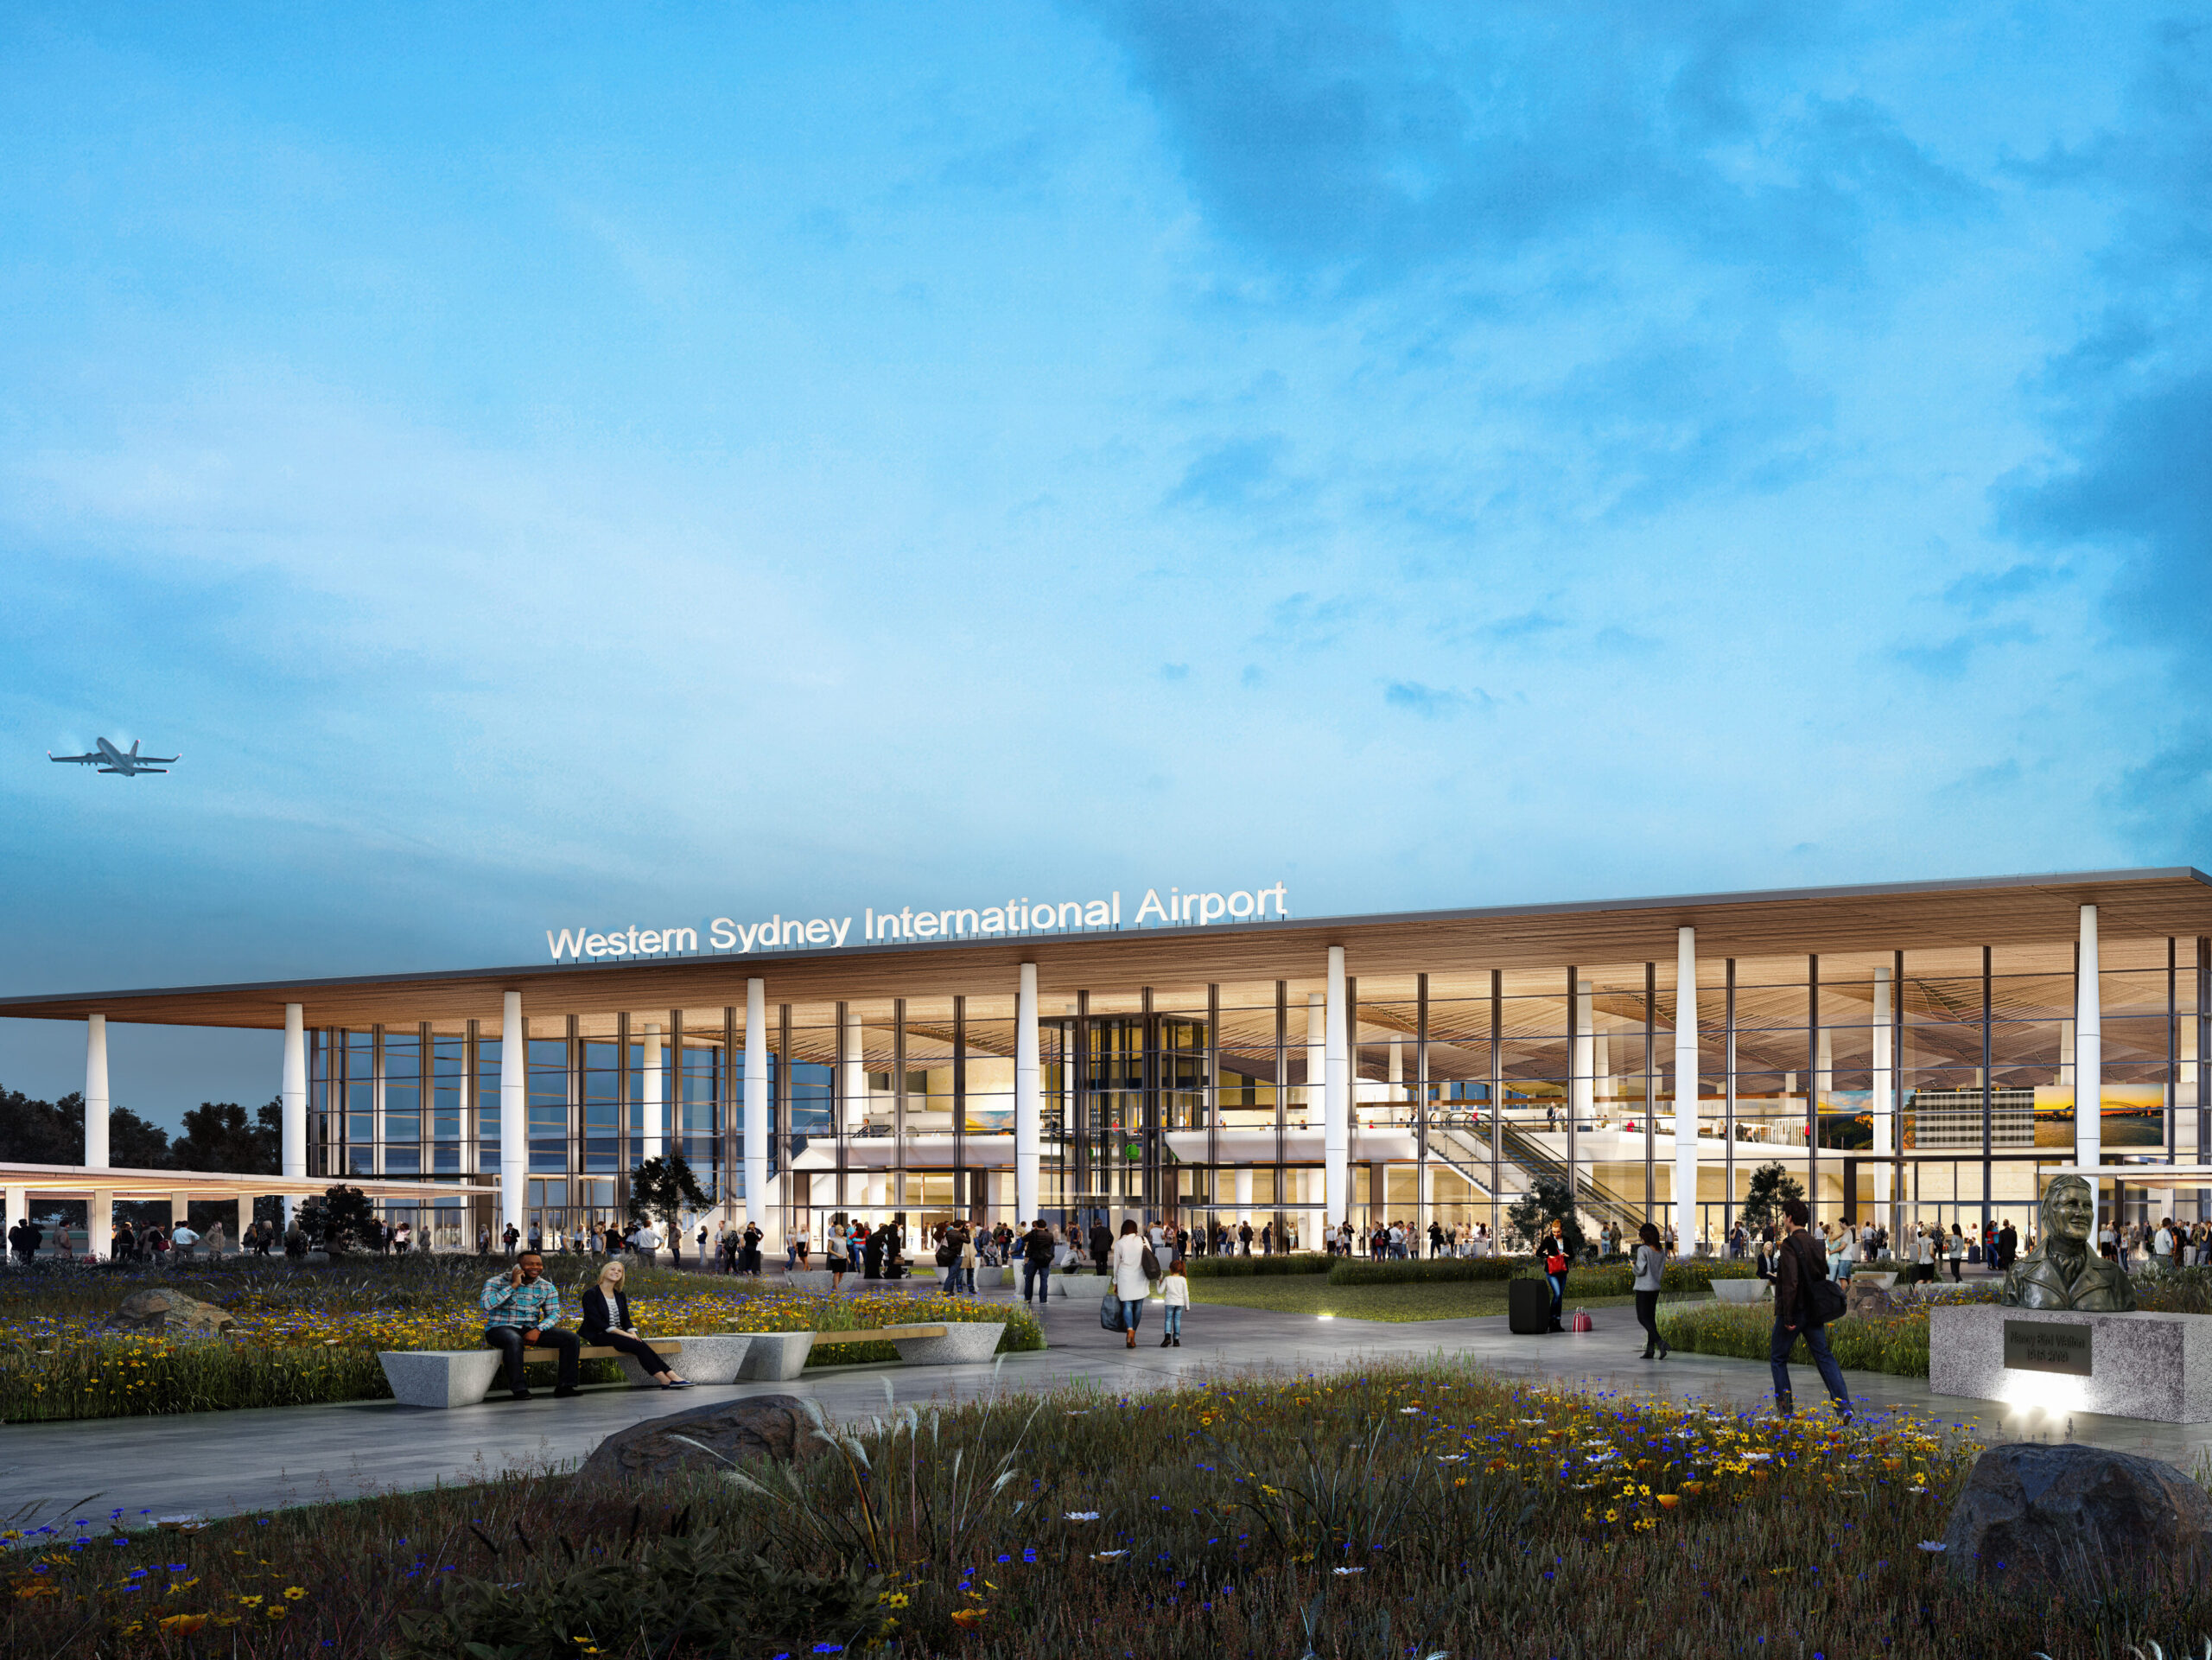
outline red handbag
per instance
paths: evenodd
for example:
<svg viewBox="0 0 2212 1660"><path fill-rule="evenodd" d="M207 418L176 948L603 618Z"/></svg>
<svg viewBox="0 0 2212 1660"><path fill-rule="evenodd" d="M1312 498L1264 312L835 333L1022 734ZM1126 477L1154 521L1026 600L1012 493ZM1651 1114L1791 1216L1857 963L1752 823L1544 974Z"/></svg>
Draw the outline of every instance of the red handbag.
<svg viewBox="0 0 2212 1660"><path fill-rule="evenodd" d="M1586 1312L1578 1309L1572 1315L1567 1323L1569 1332L1576 1333L1590 1332L1593 1328L1593 1322Z"/></svg>

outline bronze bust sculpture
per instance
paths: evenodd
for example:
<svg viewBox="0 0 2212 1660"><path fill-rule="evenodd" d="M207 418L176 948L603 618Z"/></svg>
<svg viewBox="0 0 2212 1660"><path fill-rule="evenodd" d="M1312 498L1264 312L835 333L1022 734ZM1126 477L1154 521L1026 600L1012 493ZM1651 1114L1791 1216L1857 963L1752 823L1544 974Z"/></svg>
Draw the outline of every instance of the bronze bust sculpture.
<svg viewBox="0 0 2212 1660"><path fill-rule="evenodd" d="M2120 1264L2098 1256L2091 1237L2095 1215L2095 1198L2088 1180L2075 1174L2055 1177L2044 1192L2040 1206L2041 1244L2008 1270L1999 1301L2005 1305L2040 1309L2107 1313L2133 1311L2137 1305L2132 1282Z"/></svg>

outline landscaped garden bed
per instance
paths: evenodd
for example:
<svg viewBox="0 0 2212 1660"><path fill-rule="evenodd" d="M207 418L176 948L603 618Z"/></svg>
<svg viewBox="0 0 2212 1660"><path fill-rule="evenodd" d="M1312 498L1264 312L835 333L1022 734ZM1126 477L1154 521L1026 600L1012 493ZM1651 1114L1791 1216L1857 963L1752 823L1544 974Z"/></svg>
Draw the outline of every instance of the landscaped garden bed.
<svg viewBox="0 0 2212 1660"><path fill-rule="evenodd" d="M1829 1343L1839 1364L1847 1368L1925 1378L1929 1373L1929 1309L1944 1301L1995 1301L2001 1288L1998 1282L1987 1279L1961 1286L1941 1281L1897 1290L1895 1312L1845 1317L1827 1326ZM1669 1345L1684 1351L1766 1362L1774 1319L1771 1303L1740 1305L1700 1301L1662 1304L1657 1313L1661 1332ZM2138 1307L2146 1312L2212 1313L2212 1269L2191 1269L2135 1282ZM1810 1364L1809 1355L1801 1338L1793 1354L1800 1364Z"/></svg>
<svg viewBox="0 0 2212 1660"><path fill-rule="evenodd" d="M1470 1366L1431 1364L1223 1381L1132 1398L1077 1390L930 1410L895 1409L806 1464L604 1488L543 1476L226 1521L193 1536L117 1531L128 1511L47 1527L1 1561L0 1652L47 1656L441 1657L463 1653L766 1659L828 1653L1108 1660L1231 1657L1528 1660L1561 1655L1900 1657L2125 1655L2129 1643L2192 1654L2212 1620L2212 1594L2177 1553L2141 1588L2062 1600L1961 1585L1932 1552L1973 1453L1920 1423L1752 1420L1705 1408L1505 1386Z"/></svg>
<svg viewBox="0 0 2212 1660"><path fill-rule="evenodd" d="M348 1260L327 1267L238 1258L188 1273L42 1264L0 1275L0 1421L10 1423L276 1406L390 1397L378 1351L471 1348L481 1344L480 1288L499 1259L435 1256ZM916 1321L1005 1320L1002 1352L1043 1348L1042 1329L1027 1310L969 1300L867 1292L841 1296L787 1292L756 1282L632 1266L628 1285L633 1313L647 1331L673 1335L736 1331L846 1331ZM104 1330L125 1295L156 1285L221 1306L235 1326L220 1336L119 1333ZM550 1257L547 1275L561 1288L569 1326L576 1323L582 1285L595 1276L600 1258ZM897 1360L890 1344L851 1344L824 1352L824 1364ZM613 1361L585 1362L585 1382L620 1381Z"/></svg>

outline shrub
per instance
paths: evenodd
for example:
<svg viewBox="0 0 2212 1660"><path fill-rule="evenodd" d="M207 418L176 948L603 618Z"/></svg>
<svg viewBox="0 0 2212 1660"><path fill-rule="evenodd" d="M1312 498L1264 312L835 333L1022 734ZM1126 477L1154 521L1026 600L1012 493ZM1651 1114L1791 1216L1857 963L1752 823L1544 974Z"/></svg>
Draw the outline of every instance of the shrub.
<svg viewBox="0 0 2212 1660"><path fill-rule="evenodd" d="M1192 1278L1236 1277L1322 1273L1330 1271L1332 1262L1342 1260L1318 1252L1299 1252L1276 1256L1227 1256L1186 1257L1186 1273Z"/></svg>
<svg viewBox="0 0 2212 1660"><path fill-rule="evenodd" d="M1337 1258L1328 1270L1331 1285L1341 1285L1497 1281L1509 1280L1534 1267L1533 1257L1493 1256L1480 1257L1453 1257L1418 1260Z"/></svg>

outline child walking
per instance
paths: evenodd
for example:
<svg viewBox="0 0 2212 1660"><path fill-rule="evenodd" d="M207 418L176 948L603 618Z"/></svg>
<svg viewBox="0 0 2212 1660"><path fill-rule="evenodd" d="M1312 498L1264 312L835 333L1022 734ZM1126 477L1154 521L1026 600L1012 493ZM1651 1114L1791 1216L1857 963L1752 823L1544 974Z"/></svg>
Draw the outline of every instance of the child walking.
<svg viewBox="0 0 2212 1660"><path fill-rule="evenodd" d="M1161 1346L1180 1346L1180 1333L1183 1313L1189 1302L1189 1293L1185 1259L1179 1256L1173 1260L1162 1282L1162 1293L1165 1307L1165 1329Z"/></svg>

